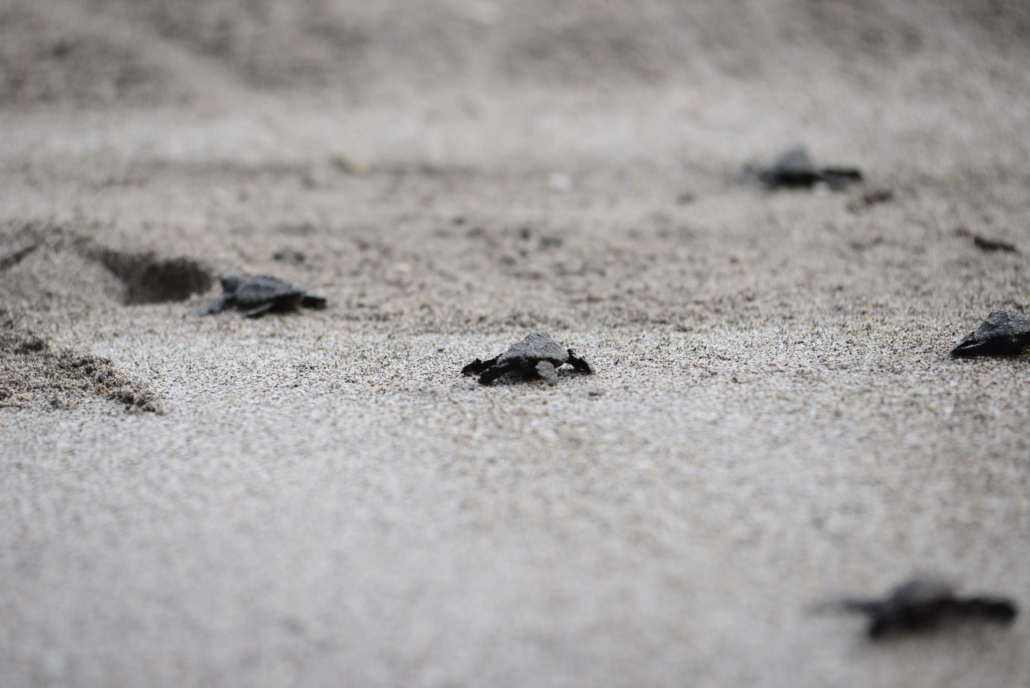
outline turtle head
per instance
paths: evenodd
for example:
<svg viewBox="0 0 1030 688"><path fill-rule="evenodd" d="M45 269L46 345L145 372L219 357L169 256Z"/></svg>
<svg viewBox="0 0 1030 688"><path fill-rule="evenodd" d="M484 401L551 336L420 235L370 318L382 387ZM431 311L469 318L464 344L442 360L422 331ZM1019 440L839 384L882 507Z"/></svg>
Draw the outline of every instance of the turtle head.
<svg viewBox="0 0 1030 688"><path fill-rule="evenodd" d="M236 273L231 273L221 277L220 281L224 292L228 294L235 293L240 287L244 280L242 276Z"/></svg>

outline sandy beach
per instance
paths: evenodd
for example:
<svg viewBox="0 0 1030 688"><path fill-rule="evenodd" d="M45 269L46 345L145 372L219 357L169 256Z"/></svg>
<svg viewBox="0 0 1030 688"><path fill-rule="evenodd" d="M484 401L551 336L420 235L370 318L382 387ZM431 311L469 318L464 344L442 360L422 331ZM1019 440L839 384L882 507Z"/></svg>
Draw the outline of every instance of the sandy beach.
<svg viewBox="0 0 1030 688"><path fill-rule="evenodd" d="M1030 313L1030 11L1023 2L812 3L793 0L732 3L438 0L255 2L244 0L0 0L0 686L1025 686L1030 676L1030 357L951 359L950 349L996 308ZM965 593L1006 595L1023 609L1010 627L970 624L874 643L860 616L813 614L819 600L881 594L915 574L945 578ZM483 386L458 371L541 329L592 362L597 374ZM254 318L191 315L228 272L278 275L328 299L328 308ZM793 145L804 145L818 163L861 168L865 180L844 190L764 190L754 174ZM984 251L973 235L1013 244L1015 251Z"/></svg>

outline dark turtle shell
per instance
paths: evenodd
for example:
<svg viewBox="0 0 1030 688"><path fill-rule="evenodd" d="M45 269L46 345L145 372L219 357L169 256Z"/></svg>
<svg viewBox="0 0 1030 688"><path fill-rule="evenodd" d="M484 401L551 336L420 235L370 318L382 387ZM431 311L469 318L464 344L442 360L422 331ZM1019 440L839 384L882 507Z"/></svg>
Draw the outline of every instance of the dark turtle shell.
<svg viewBox="0 0 1030 688"><path fill-rule="evenodd" d="M952 351L952 356L959 357L990 356L1009 356L1021 354L1030 347L1030 319L1010 311L998 310L989 314L986 320L973 332L965 336Z"/></svg>
<svg viewBox="0 0 1030 688"><path fill-rule="evenodd" d="M782 154L771 167L762 172L761 176L764 183L771 188L782 187L810 187L820 180L820 173L806 151L803 147L795 147Z"/></svg>
<svg viewBox="0 0 1030 688"><path fill-rule="evenodd" d="M568 360L568 351L559 344L546 332L533 332L522 340L511 344L497 359L498 365L516 365L521 367L534 366L540 361L544 360L549 361L557 367L564 363Z"/></svg>

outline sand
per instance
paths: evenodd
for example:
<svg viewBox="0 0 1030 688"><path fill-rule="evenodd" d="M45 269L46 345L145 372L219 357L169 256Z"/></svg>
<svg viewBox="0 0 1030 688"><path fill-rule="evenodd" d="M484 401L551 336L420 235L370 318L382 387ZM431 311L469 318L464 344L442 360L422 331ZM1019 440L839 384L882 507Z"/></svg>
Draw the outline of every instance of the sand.
<svg viewBox="0 0 1030 688"><path fill-rule="evenodd" d="M996 307L1030 313L1030 16L1022 3L741 3L436 2L8 1L0 4L0 686L870 686L1013 686L1030 684L1030 358L952 360L949 349ZM862 619L811 614L812 603L840 595L876 595L916 573L950 578L965 592L1010 595L1025 611L1010 628L964 627L880 644L864 639ZM558 384L478 384L458 371L534 330L545 330L595 364L596 376L563 374ZM256 319L191 316L226 271L277 274L329 298L328 309ZM800 143L821 163L861 167L867 181L846 191L764 192L747 174ZM981 251L972 234L1016 244L1019 253ZM863 195L880 189L894 197L869 205Z"/></svg>

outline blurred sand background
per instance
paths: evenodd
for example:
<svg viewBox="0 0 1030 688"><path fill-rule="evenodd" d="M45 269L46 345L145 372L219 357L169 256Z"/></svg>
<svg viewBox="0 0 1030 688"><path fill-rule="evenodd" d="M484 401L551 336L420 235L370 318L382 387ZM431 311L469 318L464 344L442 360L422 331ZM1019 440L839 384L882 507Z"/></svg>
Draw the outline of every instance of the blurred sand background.
<svg viewBox="0 0 1030 688"><path fill-rule="evenodd" d="M916 571L949 577L966 591L1004 593L1030 609L1030 360L950 360L949 348L996 307L1030 312L1030 8L1023 0L933 2L413 0L0 0L0 686L1017 686L1030 684L1030 623L1025 612L1010 629L971 628L879 645L865 641L860 619L811 616L809 603L838 594L878 594ZM536 329L545 329L596 364L597 376L484 389L456 371ZM281 275L330 298L328 310L253 320L189 315L227 270ZM867 182L853 190L767 193L740 176L800 142L821 162L861 167ZM983 253L961 230L1015 243L1021 253ZM894 200L868 206L864 192L889 188Z"/></svg>

